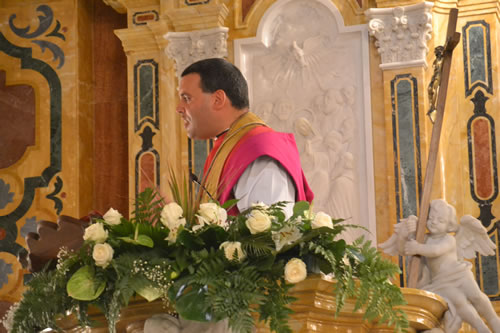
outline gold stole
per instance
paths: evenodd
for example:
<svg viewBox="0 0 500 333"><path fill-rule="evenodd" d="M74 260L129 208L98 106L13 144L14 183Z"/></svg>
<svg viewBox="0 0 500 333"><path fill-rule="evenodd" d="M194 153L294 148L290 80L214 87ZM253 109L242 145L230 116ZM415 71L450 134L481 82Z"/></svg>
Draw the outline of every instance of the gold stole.
<svg viewBox="0 0 500 333"><path fill-rule="evenodd" d="M233 149L238 143L249 131L258 126L268 126L258 116L251 112L246 112L232 124L229 130L226 134L223 141L211 162L203 179L206 190L217 198L222 188L219 188L219 183L226 160ZM208 198L204 192L202 202L206 202Z"/></svg>

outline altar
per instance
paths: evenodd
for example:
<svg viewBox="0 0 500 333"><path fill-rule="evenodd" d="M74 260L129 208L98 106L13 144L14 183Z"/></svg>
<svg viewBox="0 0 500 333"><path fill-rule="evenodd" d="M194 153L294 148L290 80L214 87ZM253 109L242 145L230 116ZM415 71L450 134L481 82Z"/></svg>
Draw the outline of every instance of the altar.
<svg viewBox="0 0 500 333"><path fill-rule="evenodd" d="M342 237L350 242L362 234L377 246L387 240L400 220L419 213L434 121L432 112L428 113L433 98L427 89L433 78L434 49L445 44L446 28L451 9L458 9L457 30L462 35L451 62L448 95L431 198L444 198L455 207L459 215L471 214L481 222L493 243L499 248L498 156L496 123L500 116L498 60L499 1L465 0L152 0L4 0L0 2L0 208L0 315L20 300L32 276L21 260L40 225L53 224L63 215L79 218L114 207L126 217L132 216L134 199L146 188L152 187L169 197L168 179L171 168L175 174L190 173L200 176L213 142L188 139L176 110L180 72L194 61L207 58L225 58L240 68L249 83L251 110L276 130L294 133L304 172L316 194L315 209L366 228L347 231ZM321 293L331 282L316 278L300 284L293 290L298 296L291 325L302 331L335 330L382 331L381 327L353 324L352 319L333 318L333 301ZM442 302L431 297L429 308L421 309L424 303L408 287L408 264L403 256L390 258L403 271L394 281L403 291L410 305L405 309L416 332L438 326ZM471 261L473 274L479 286L500 313L500 257L498 248L493 256L481 256ZM160 304L136 301L120 316L119 330L138 333L144 316L160 309ZM78 332L68 318L67 331ZM81 245L81 240L74 238L74 247ZM465 324L461 332L470 332ZM57 255L58 248L47 256Z"/></svg>

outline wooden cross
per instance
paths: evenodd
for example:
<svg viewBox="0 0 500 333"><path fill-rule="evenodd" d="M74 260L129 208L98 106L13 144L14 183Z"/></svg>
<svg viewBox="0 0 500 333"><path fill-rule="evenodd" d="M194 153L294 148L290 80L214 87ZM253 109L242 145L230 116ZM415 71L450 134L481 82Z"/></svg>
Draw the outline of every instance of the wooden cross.
<svg viewBox="0 0 500 333"><path fill-rule="evenodd" d="M432 132L424 182L423 191L421 198L416 234L416 240L421 243L424 242L426 226L430 202L430 198L439 146L439 143L443 120L447 91L453 51L460 39L460 33L456 32L456 28L458 15L458 9L455 8L450 10L448 26L441 70L439 90L438 91L436 107L436 113ZM421 258L420 256L414 256L410 262L409 269L409 274L408 287L415 288L417 284Z"/></svg>

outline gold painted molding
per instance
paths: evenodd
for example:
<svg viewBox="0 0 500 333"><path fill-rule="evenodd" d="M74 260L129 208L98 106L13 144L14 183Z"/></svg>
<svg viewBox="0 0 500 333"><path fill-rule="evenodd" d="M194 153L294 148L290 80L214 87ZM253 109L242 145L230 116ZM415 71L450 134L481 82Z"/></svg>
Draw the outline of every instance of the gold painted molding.
<svg viewBox="0 0 500 333"><path fill-rule="evenodd" d="M149 29L150 29L153 35L160 50L164 50L169 42L163 37L168 33L169 29L167 22L165 20L161 20L159 21L150 22L145 26Z"/></svg>
<svg viewBox="0 0 500 333"><path fill-rule="evenodd" d="M448 14L451 8L459 8L459 17L476 15L480 15L495 14L499 20L500 18L500 0L434 0L434 12L442 14Z"/></svg>
<svg viewBox="0 0 500 333"><path fill-rule="evenodd" d="M127 8L126 8L121 0L103 0L104 3L111 7L117 12L121 14L123 14L127 13Z"/></svg>
<svg viewBox="0 0 500 333"><path fill-rule="evenodd" d="M122 42L123 47L126 54L128 55L132 53L144 53L161 50L165 46L163 46L158 43L163 43L162 38L157 38L151 27L144 26L136 27L132 29L120 29L114 31L117 36ZM157 26L153 25L156 30Z"/></svg>
<svg viewBox="0 0 500 333"><path fill-rule="evenodd" d="M376 0L377 8L388 8L405 6L417 4L421 3L426 1L418 0Z"/></svg>
<svg viewBox="0 0 500 333"><path fill-rule="evenodd" d="M392 332L393 329L384 325L376 325L363 320L364 311L360 310L354 312L355 300L347 299L343 309L337 316L335 315L336 307L334 291L334 282L326 280L318 275L314 275L294 286L289 294L298 299L290 305L294 312L291 316L289 324L293 332L300 333L312 332L321 333L375 333ZM423 290L403 288L402 292L408 304L401 308L407 313L410 325L408 332L412 333L422 330L427 330L438 327L444 312L448 307L440 296ZM143 299L139 297L132 299L128 307L122 310L117 326L117 333L131 333L143 328L144 321L154 314L167 312L172 310L168 308L166 309L160 300L148 303ZM89 317L97 322L96 326L92 328L80 328L74 315L59 319L58 323L65 332L81 333L85 332L98 333L103 333L107 332L106 320L101 312L95 308L89 308ZM270 333L269 327L259 321L256 325L256 333Z"/></svg>
<svg viewBox="0 0 500 333"><path fill-rule="evenodd" d="M138 8L150 6L158 6L160 0L102 0L104 3L110 6L116 11L121 14L126 14L129 9L134 8Z"/></svg>
<svg viewBox="0 0 500 333"><path fill-rule="evenodd" d="M293 302L290 307L294 311L289 322L293 332L304 333L315 332L334 333L375 333L390 332L394 330L384 325L378 325L363 320L363 310L354 311L355 305L355 299L347 299L342 310L335 316L336 308L335 296L333 292L335 285L334 281L327 280L318 275L313 275L295 285L290 291L290 295L296 297L297 301ZM403 294L408 304L401 307L407 313L410 326L408 332L414 332L431 329L439 326L442 317L447 307L446 303L439 295L418 289L402 288ZM269 328L262 323L257 323L257 333L270 333Z"/></svg>
<svg viewBox="0 0 500 333"><path fill-rule="evenodd" d="M201 5L176 9L170 11L165 14L171 22L176 32L182 32L222 27L225 25L225 21L229 13L229 10L225 4L216 4L210 5Z"/></svg>

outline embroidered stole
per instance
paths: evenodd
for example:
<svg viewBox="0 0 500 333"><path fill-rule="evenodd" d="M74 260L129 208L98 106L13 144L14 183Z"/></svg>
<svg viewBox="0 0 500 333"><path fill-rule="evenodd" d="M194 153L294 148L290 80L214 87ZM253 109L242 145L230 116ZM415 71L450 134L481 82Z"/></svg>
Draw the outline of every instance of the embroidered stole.
<svg viewBox="0 0 500 333"><path fill-rule="evenodd" d="M207 192L218 198L222 190L219 185L225 163L232 151L246 134L256 127L261 126L267 126L258 116L251 112L247 112L237 119L224 136L220 145L216 144L210 153L205 164L204 171L204 176L202 182ZM202 190L200 190L199 195L202 203L208 201L208 195Z"/></svg>

